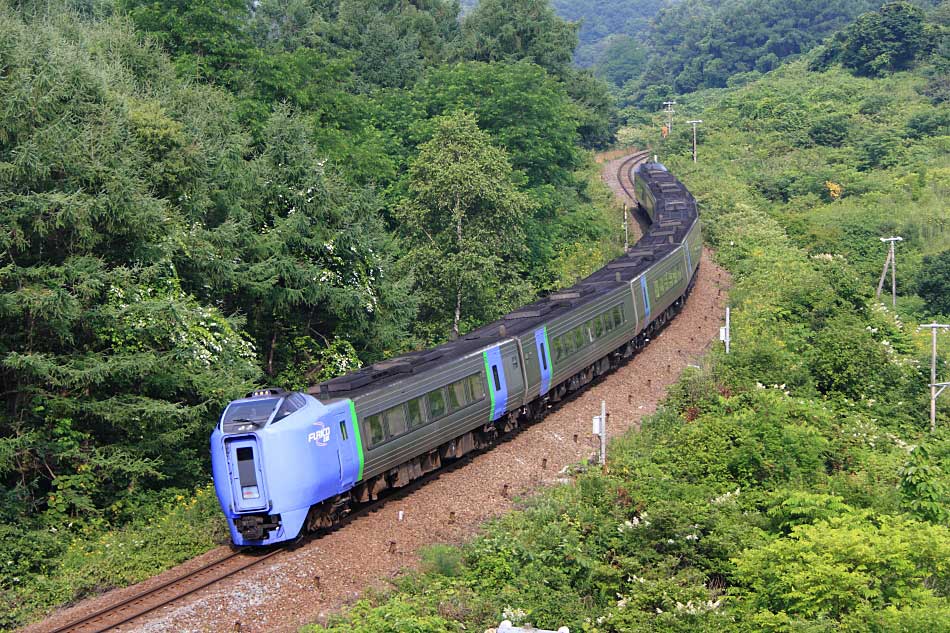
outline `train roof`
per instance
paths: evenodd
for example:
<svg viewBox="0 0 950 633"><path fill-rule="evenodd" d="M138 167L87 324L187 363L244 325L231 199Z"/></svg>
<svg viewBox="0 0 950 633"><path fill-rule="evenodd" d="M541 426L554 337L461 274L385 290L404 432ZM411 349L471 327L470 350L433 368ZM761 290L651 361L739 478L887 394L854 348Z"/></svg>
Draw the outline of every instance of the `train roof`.
<svg viewBox="0 0 950 633"><path fill-rule="evenodd" d="M653 222L646 233L626 253L572 286L555 292L511 312L493 322L433 348L413 352L385 360L311 387L307 392L323 399L353 398L399 380L409 374L424 372L512 337L519 336L572 311L628 284L651 266L674 250L682 243L698 216L695 200L686 188L659 163L643 163L637 169L637 174L650 188L657 202Z"/></svg>

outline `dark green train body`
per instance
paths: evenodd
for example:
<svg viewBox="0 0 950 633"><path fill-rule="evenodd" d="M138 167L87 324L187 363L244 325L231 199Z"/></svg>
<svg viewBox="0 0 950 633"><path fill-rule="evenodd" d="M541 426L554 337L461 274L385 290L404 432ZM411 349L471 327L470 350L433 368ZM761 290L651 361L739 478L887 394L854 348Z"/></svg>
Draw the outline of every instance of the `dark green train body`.
<svg viewBox="0 0 950 633"><path fill-rule="evenodd" d="M702 235L694 198L661 164L649 163L638 167L634 180L639 202L652 221L650 229L627 253L575 285L523 307L486 326L440 346L384 361L313 387L307 394L312 422L287 428L286 434L299 434L314 467L300 463L301 477L337 478L312 484L321 498L303 498L288 489L293 505L273 496L286 487L285 482L265 481L271 497L267 510L241 512L230 491L243 489L238 467L227 464L227 444L245 442L248 435L264 436L256 430L226 433L224 419L212 442L212 452L220 451L215 477L220 501L232 522L232 535L237 544L266 544L296 537L298 533L280 515L299 517L306 511L305 529L330 525L349 510L350 503L374 499L384 489L402 486L452 459L492 443L496 437L531 419L550 402L556 402L636 352L682 305L695 277L702 251ZM261 479L268 480L268 464L253 462ZM268 430L274 422L264 420L261 425ZM290 487L307 485L298 478ZM306 410L295 414L302 420L308 415Z"/></svg>

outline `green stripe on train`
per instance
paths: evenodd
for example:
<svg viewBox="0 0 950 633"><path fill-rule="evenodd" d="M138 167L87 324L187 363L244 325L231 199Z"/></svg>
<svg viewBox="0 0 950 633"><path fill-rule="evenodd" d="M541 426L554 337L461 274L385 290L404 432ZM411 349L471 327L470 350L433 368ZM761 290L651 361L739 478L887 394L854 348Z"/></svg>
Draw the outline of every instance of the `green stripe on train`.
<svg viewBox="0 0 950 633"><path fill-rule="evenodd" d="M355 410L355 405L352 400L348 400L350 415L354 434L354 438L358 450L359 466L357 481L361 481L363 479L364 467L364 456L360 430Z"/></svg>

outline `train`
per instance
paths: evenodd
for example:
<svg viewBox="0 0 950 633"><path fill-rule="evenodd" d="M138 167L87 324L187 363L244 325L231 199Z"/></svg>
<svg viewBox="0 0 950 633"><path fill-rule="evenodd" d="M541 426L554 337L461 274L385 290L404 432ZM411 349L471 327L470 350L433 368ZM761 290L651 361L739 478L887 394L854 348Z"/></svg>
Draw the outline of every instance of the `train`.
<svg viewBox="0 0 950 633"><path fill-rule="evenodd" d="M297 539L301 534L335 525L358 504L376 500L383 491L405 485L474 450L490 446L497 438L536 418L544 409L594 380L635 353L680 309L694 283L702 253L702 230L694 197L661 163L649 161L636 167L633 180L639 207L652 223L639 241L626 252L580 282L513 311L498 320L438 346L388 359L295 393L273 388L261 389L228 404L210 437L213 476L216 493L236 546L265 546Z"/></svg>

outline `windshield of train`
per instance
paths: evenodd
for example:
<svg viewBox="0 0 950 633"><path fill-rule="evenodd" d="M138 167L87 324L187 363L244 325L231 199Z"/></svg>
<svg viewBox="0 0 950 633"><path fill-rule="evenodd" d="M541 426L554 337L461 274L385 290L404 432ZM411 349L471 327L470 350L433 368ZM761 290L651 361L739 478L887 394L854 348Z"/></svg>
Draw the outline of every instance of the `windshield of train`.
<svg viewBox="0 0 950 633"><path fill-rule="evenodd" d="M227 409L224 415L223 421L225 424L236 421L246 421L260 424L266 422L267 420L283 398L276 397L274 398L263 398L239 402L232 402Z"/></svg>

